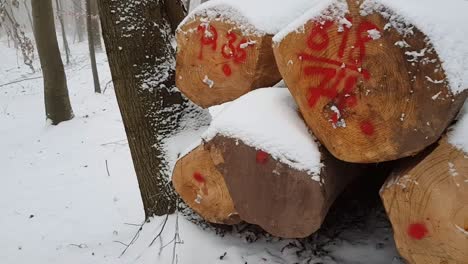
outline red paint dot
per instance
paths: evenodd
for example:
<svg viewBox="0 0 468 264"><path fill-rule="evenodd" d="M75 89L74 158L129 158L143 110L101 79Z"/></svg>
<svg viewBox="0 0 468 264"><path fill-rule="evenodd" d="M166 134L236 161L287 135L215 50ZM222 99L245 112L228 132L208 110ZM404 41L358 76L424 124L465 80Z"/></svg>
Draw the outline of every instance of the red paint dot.
<svg viewBox="0 0 468 264"><path fill-rule="evenodd" d="M336 124L338 121L338 113L335 112L331 117L331 119L332 123Z"/></svg>
<svg viewBox="0 0 468 264"><path fill-rule="evenodd" d="M423 224L419 223L415 223L409 225L407 232L410 237L416 240L420 240L427 236L428 232L428 231L427 227Z"/></svg>
<svg viewBox="0 0 468 264"><path fill-rule="evenodd" d="M224 66L223 64L222 70L226 77L227 75L228 77L231 76L232 72L231 67L229 65L225 64Z"/></svg>
<svg viewBox="0 0 468 264"><path fill-rule="evenodd" d="M197 182L201 183L205 183L205 179L203 175L201 173L197 172L196 171L193 175L193 177Z"/></svg>
<svg viewBox="0 0 468 264"><path fill-rule="evenodd" d="M265 164L268 160L268 153L265 152L261 150L258 150L256 156L256 162L259 164Z"/></svg>
<svg viewBox="0 0 468 264"><path fill-rule="evenodd" d="M374 125L369 121L362 121L360 125L361 130L365 135L372 136L374 133Z"/></svg>

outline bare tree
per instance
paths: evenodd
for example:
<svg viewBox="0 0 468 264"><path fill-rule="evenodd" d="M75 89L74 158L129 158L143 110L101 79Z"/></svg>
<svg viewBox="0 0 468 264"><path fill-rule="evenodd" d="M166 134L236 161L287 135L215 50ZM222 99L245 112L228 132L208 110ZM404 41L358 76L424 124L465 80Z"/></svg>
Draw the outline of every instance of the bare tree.
<svg viewBox="0 0 468 264"><path fill-rule="evenodd" d="M161 215L173 212L175 208L175 195L168 181L168 171L162 147L161 139L176 128L185 102L181 95L174 87L175 64L174 49L171 44L174 37L173 30L183 16L178 16L174 14L184 14L184 9L179 0L153 0L139 1L117 0L99 0L102 29L117 98L124 123L145 210L146 216Z"/></svg>
<svg viewBox="0 0 468 264"><path fill-rule="evenodd" d="M55 0L56 4L56 10L57 16L61 26L62 37L64 50L65 50L66 58L66 64L68 65L70 62L70 51L67 39L67 37L65 25L63 17L63 11L60 0Z"/></svg>
<svg viewBox="0 0 468 264"><path fill-rule="evenodd" d="M73 12L75 20L75 24L76 34L78 37L78 42L80 42L84 41L85 37L85 33L84 24L85 23L84 18L85 13L83 9L82 0L72 0L73 8Z"/></svg>
<svg viewBox="0 0 468 264"><path fill-rule="evenodd" d="M69 120L73 118L73 113L69 98L65 73L63 63L61 58L57 40L53 13L52 0L31 0L34 28L34 33L44 79L44 92L46 116L55 125L63 121Z"/></svg>
<svg viewBox="0 0 468 264"><path fill-rule="evenodd" d="M91 20L87 19L87 21L91 21L91 33L93 34L93 38L94 48L96 52L102 52L101 32L99 18L99 9L98 5L97 0L90 0L90 4L91 12L86 14L91 14Z"/></svg>
<svg viewBox="0 0 468 264"><path fill-rule="evenodd" d="M96 93L101 93L101 91L99 77L97 69L95 53L94 37L95 37L92 31L91 14L91 0L86 0L86 7L87 21L88 43L90 56L92 72L94 83L94 88Z"/></svg>
<svg viewBox="0 0 468 264"><path fill-rule="evenodd" d="M7 35L8 39L8 47L10 44L10 39L13 40L14 46L20 50L22 54L24 64L30 67L33 72L35 71L33 66L34 46L31 40L26 35L21 26L17 21L15 17L13 12L12 7L19 8L19 2L15 1L9 2L5 0L0 0L0 27L3 27Z"/></svg>

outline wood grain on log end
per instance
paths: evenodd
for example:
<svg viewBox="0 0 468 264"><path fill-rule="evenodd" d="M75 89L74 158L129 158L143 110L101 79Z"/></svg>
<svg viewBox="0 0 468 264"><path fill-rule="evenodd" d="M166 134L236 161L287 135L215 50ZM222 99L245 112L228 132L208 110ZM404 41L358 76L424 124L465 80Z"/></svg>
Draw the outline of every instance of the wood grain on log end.
<svg viewBox="0 0 468 264"><path fill-rule="evenodd" d="M224 177L229 191L240 216L244 221L258 225L271 234L276 236L288 238L299 238L308 236L319 229L332 203L348 183L358 175L360 171L357 166L338 161L322 149L323 162L325 166L320 177L320 181L314 180L311 175L303 171L299 171L274 159L267 153L246 145L242 141L225 137L219 135L207 142L207 146L210 150L214 164Z"/></svg>
<svg viewBox="0 0 468 264"><path fill-rule="evenodd" d="M424 34L415 27L412 27L412 34L402 35L378 11L362 17L354 0L349 2L350 13L345 17L353 26L340 25L337 21L308 21L303 32L291 32L280 42L273 45L278 66L284 79L300 108L306 122L315 135L335 157L348 162L369 163L394 160L416 154L437 141L456 115L467 96L467 92L456 95L452 94L440 60L436 52Z"/></svg>
<svg viewBox="0 0 468 264"><path fill-rule="evenodd" d="M178 30L176 35L178 46L177 50L176 85L186 96L196 104L204 108L234 100L254 89L264 87L270 87L282 79L277 67L271 45L272 35L247 35L237 25L224 20L216 19L206 22L207 18L196 17L185 24Z"/></svg>
<svg viewBox="0 0 468 264"><path fill-rule="evenodd" d="M201 145L180 159L177 163L174 169L172 181L176 191L187 204L191 208L207 221L212 223L223 224L236 224L241 221L237 213L225 183L223 177L214 166L209 152Z"/></svg>
<svg viewBox="0 0 468 264"><path fill-rule="evenodd" d="M468 156L448 143L445 136L437 145L414 158L407 160L394 172L383 186L380 194L393 227L395 240L400 253L410 264L439 264L444 263L468 264Z"/></svg>

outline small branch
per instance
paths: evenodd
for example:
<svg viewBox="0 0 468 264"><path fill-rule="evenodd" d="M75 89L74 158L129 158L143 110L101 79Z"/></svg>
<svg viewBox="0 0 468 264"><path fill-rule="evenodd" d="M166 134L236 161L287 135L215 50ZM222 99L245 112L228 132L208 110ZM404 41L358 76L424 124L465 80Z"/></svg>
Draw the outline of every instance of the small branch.
<svg viewBox="0 0 468 264"><path fill-rule="evenodd" d="M36 77L29 78L18 80L3 84L0 84L0 87L6 86L8 85L17 83L30 80L39 79L44 77L41 76Z"/></svg>
<svg viewBox="0 0 468 264"><path fill-rule="evenodd" d="M110 178L110 175L108 166L108 162L109 161L105 160L106 168L107 173Z"/></svg>
<svg viewBox="0 0 468 264"><path fill-rule="evenodd" d="M145 220L139 227L138 231L135 234L131 241L125 248L120 255L119 258L123 256L131 245L134 244L137 239L138 239L139 235L142 230L144 223L145 225Z"/></svg>

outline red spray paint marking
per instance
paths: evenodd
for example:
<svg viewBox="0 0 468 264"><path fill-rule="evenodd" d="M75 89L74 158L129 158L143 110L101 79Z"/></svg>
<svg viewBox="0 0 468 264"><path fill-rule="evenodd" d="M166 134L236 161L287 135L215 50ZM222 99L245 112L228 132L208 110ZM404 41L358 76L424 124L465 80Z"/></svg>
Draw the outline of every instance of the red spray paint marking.
<svg viewBox="0 0 468 264"><path fill-rule="evenodd" d="M355 91L359 76L368 81L371 77L369 72L362 68L362 63L366 55L366 43L372 40L367 31L372 29L379 30L377 26L372 23L367 21L362 21L357 27L355 31L356 37L356 41L352 48L348 53L348 63L344 61L347 46L351 29L345 26L342 35L342 39L338 50L337 59L316 56L312 54L303 52L298 54L299 60L306 61L315 64L304 67L304 74L307 76L320 76L319 85L310 87L307 97L308 103L310 107L314 107L323 96L333 103L341 112L354 107L358 104L358 100ZM313 51L321 51L326 49L330 44L329 30L333 24L332 22L327 22L322 25L318 23L312 28L306 41L308 48ZM364 134L369 135L374 135L374 126L368 121L361 123L361 129ZM335 125L338 121L339 115L333 111L330 111L330 119ZM338 87L343 87L340 93ZM352 18L346 18L351 22Z"/></svg>
<svg viewBox="0 0 468 264"><path fill-rule="evenodd" d="M205 179L203 175L201 173L197 172L196 171L193 175L193 177L197 182L201 183L205 183Z"/></svg>
<svg viewBox="0 0 468 264"><path fill-rule="evenodd" d="M410 224L407 230L408 236L409 236L413 239L418 240L420 240L427 236L428 232L428 230L425 224L419 223L413 223L415 224Z"/></svg>
<svg viewBox="0 0 468 264"><path fill-rule="evenodd" d="M208 28L207 27L207 26L202 24L198 26L198 32L201 33L201 40L200 38L201 45L199 55L198 57L201 61L203 58L203 46L207 45L211 45L211 49L216 52L217 46L218 34L216 28L210 24Z"/></svg>
<svg viewBox="0 0 468 264"><path fill-rule="evenodd" d="M230 75L231 77L232 72L231 68L228 64L224 64L222 68L222 70L225 76L229 77Z"/></svg>
<svg viewBox="0 0 468 264"><path fill-rule="evenodd" d="M369 121L362 121L360 125L361 130L364 134L368 136L372 136L374 133L374 129L375 131L374 125Z"/></svg>
<svg viewBox="0 0 468 264"><path fill-rule="evenodd" d="M266 164L266 163L268 160L268 153L265 152L261 150L258 150L256 154L256 160L257 164Z"/></svg>
<svg viewBox="0 0 468 264"><path fill-rule="evenodd" d="M235 48L234 44L237 40L237 36L234 32L230 32L226 35L228 39L228 44L224 44L221 50L222 56L227 59L233 59L235 63L239 64L244 62L246 60L247 56L245 49L241 48L241 45L247 43L247 39L242 39L237 46ZM225 51L229 50L229 52Z"/></svg>

